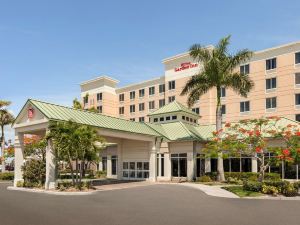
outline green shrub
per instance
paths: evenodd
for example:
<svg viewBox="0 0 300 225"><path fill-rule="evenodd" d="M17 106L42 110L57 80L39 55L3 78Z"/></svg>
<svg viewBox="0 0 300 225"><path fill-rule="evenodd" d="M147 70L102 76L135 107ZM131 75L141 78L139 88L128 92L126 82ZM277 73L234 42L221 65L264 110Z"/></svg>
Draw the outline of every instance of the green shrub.
<svg viewBox="0 0 300 225"><path fill-rule="evenodd" d="M277 196L279 192L279 191L276 187L272 186L268 186L264 184L262 184L262 188L261 192L265 194L270 194L274 196Z"/></svg>
<svg viewBox="0 0 300 225"><path fill-rule="evenodd" d="M32 159L28 161L22 166L24 185L26 185L26 187L30 187L41 186L45 183L46 173L46 167L45 162L41 161L43 160Z"/></svg>
<svg viewBox="0 0 300 225"><path fill-rule="evenodd" d="M210 182L213 180L208 176L205 175L197 179L198 182Z"/></svg>
<svg viewBox="0 0 300 225"><path fill-rule="evenodd" d="M294 185L295 189L299 190L300 188L300 181L296 181L298 182L294 182L293 185Z"/></svg>
<svg viewBox="0 0 300 225"><path fill-rule="evenodd" d="M236 178L230 177L227 178L227 183L232 184L242 185L243 183L243 181Z"/></svg>
<svg viewBox="0 0 300 225"><path fill-rule="evenodd" d="M16 186L19 187L24 187L24 182L22 181L17 181Z"/></svg>
<svg viewBox="0 0 300 225"><path fill-rule="evenodd" d="M96 177L99 178L105 178L107 176L107 172L105 171L96 171Z"/></svg>
<svg viewBox="0 0 300 225"><path fill-rule="evenodd" d="M259 173L249 172L224 172L226 181L228 178L229 177L244 181L245 180L252 180L254 181L258 179ZM280 174L274 173L265 173L265 180L280 180ZM205 175L210 176L210 177L212 180L216 180L217 176L217 172L208 172L210 173L205 173Z"/></svg>
<svg viewBox="0 0 300 225"><path fill-rule="evenodd" d="M298 195L298 191L294 186L294 184L290 183L286 183L286 184L283 188L282 190L282 194L286 196L287 197L293 197Z"/></svg>
<svg viewBox="0 0 300 225"><path fill-rule="evenodd" d="M2 172L4 173L0 173L0 180L10 180L10 181L14 179L14 173L12 172Z"/></svg>
<svg viewBox="0 0 300 225"><path fill-rule="evenodd" d="M84 183L83 181L83 186L88 189L93 189L93 186L92 181L85 181Z"/></svg>
<svg viewBox="0 0 300 225"><path fill-rule="evenodd" d="M283 189L285 188L288 183L289 185L289 182L288 181L284 181L281 180L277 181L265 181L262 183L268 186L273 186L277 188L280 194L281 192L282 194Z"/></svg>
<svg viewBox="0 0 300 225"><path fill-rule="evenodd" d="M244 181L243 185L243 189L247 191L250 191L261 192L262 188L262 184L261 182L253 181Z"/></svg>
<svg viewBox="0 0 300 225"><path fill-rule="evenodd" d="M57 185L57 188L60 190L64 189L62 190L64 190L69 188L73 186L71 181L59 181Z"/></svg>
<svg viewBox="0 0 300 225"><path fill-rule="evenodd" d="M266 180L272 180L277 181L281 180L280 174L276 173L265 173L264 178Z"/></svg>

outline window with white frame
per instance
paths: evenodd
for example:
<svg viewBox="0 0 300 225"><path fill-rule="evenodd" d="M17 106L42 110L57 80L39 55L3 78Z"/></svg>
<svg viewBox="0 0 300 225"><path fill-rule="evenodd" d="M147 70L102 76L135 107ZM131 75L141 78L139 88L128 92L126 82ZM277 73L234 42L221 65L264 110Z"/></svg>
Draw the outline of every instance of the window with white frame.
<svg viewBox="0 0 300 225"><path fill-rule="evenodd" d="M131 91L130 94L130 98L131 100L135 99L135 91Z"/></svg>
<svg viewBox="0 0 300 225"><path fill-rule="evenodd" d="M165 91L165 84L160 84L159 87L159 93L164 93Z"/></svg>
<svg viewBox="0 0 300 225"><path fill-rule="evenodd" d="M276 97L272 97L270 98L266 98L266 109L273 109L277 107L277 98Z"/></svg>
<svg viewBox="0 0 300 225"><path fill-rule="evenodd" d="M300 62L300 52L296 52L298 53L295 53L295 64L299 64Z"/></svg>
<svg viewBox="0 0 300 225"><path fill-rule="evenodd" d="M195 107L197 108L194 108L191 110L199 115L200 114L200 110L199 107Z"/></svg>
<svg viewBox="0 0 300 225"><path fill-rule="evenodd" d="M175 88L175 80L171 81L170 80L168 84L169 86L169 90L174 90Z"/></svg>
<svg viewBox="0 0 300 225"><path fill-rule="evenodd" d="M101 106L97 106L97 109L98 113L102 113L103 109L103 107Z"/></svg>
<svg viewBox="0 0 300 225"><path fill-rule="evenodd" d="M222 115L225 115L226 113L226 105L222 105L221 108Z"/></svg>
<svg viewBox="0 0 300 225"><path fill-rule="evenodd" d="M246 75L250 73L250 64L248 64L240 66L240 74Z"/></svg>
<svg viewBox="0 0 300 225"><path fill-rule="evenodd" d="M130 105L130 113L134 113L135 111L135 105Z"/></svg>
<svg viewBox="0 0 300 225"><path fill-rule="evenodd" d="M275 89L276 89L277 83L277 82L276 78L268 78L270 79L266 79L266 90Z"/></svg>
<svg viewBox="0 0 300 225"><path fill-rule="evenodd" d="M119 94L119 101L122 102L124 101L124 92L123 94Z"/></svg>
<svg viewBox="0 0 300 225"><path fill-rule="evenodd" d="M149 110L151 110L155 109L155 101L150 101L149 104Z"/></svg>
<svg viewBox="0 0 300 225"><path fill-rule="evenodd" d="M119 114L122 115L124 114L124 107L119 107Z"/></svg>
<svg viewBox="0 0 300 225"><path fill-rule="evenodd" d="M269 70L276 69L277 65L277 59L275 58L271 58L273 59L267 59L266 62L266 70Z"/></svg>
<svg viewBox="0 0 300 225"><path fill-rule="evenodd" d="M226 97L226 91L225 87L221 87L221 94L220 92L221 96L219 96L223 98Z"/></svg>
<svg viewBox="0 0 300 225"><path fill-rule="evenodd" d="M145 107L145 104L143 103L139 103L139 111L144 111Z"/></svg>
<svg viewBox="0 0 300 225"><path fill-rule="evenodd" d="M151 87L149 87L149 95L154 95L155 93L155 87L153 86Z"/></svg>
<svg viewBox="0 0 300 225"><path fill-rule="evenodd" d="M175 96L169 96L168 100L169 102L170 103L174 101L175 101Z"/></svg>
<svg viewBox="0 0 300 225"><path fill-rule="evenodd" d="M102 95L103 97L102 93L97 93L97 101L102 101Z"/></svg>
<svg viewBox="0 0 300 225"><path fill-rule="evenodd" d="M140 98L144 97L145 93L145 89L140 89L139 92L139 96Z"/></svg>
<svg viewBox="0 0 300 225"><path fill-rule="evenodd" d="M144 122L145 120L145 118L143 117L139 117L139 122Z"/></svg>
<svg viewBox="0 0 300 225"><path fill-rule="evenodd" d="M296 73L295 76L295 83L296 85L300 85L300 73Z"/></svg>
<svg viewBox="0 0 300 225"><path fill-rule="evenodd" d="M295 94L295 105L299 106L300 104L300 94Z"/></svg>
<svg viewBox="0 0 300 225"><path fill-rule="evenodd" d="M240 102L240 112L249 112L250 110L250 101L242 101L244 102Z"/></svg>
<svg viewBox="0 0 300 225"><path fill-rule="evenodd" d="M160 108L164 106L165 104L165 99L160 99L159 102L159 106Z"/></svg>

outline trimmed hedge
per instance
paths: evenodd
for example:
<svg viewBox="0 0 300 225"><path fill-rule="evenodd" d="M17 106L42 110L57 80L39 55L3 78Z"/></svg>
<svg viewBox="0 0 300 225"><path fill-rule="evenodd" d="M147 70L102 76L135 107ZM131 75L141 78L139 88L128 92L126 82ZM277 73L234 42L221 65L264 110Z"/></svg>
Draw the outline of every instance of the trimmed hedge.
<svg viewBox="0 0 300 225"><path fill-rule="evenodd" d="M238 180L254 180L255 177L258 178L259 174L260 173L248 172L224 172L226 181L229 177L234 178ZM274 173L265 173L265 180L280 180L280 174ZM217 172L208 172L210 173L205 173L205 175L210 176L212 180L216 180L217 176Z"/></svg>
<svg viewBox="0 0 300 225"><path fill-rule="evenodd" d="M12 172L2 172L4 173L0 173L0 180L13 180L14 178L14 173Z"/></svg>

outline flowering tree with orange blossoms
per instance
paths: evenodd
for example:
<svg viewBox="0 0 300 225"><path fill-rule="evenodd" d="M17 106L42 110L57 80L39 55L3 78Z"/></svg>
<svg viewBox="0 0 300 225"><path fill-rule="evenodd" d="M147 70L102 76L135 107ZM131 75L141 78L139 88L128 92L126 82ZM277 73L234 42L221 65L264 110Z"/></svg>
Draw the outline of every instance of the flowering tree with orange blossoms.
<svg viewBox="0 0 300 225"><path fill-rule="evenodd" d="M278 163L281 161L294 162L298 162L300 158L300 134L299 125L289 124L285 126L281 126L281 117L270 117L265 118L242 120L237 123L226 123L222 130L213 133L213 138L206 144L205 153L214 158L220 150L225 157L247 155L255 158L260 162L259 175L259 180L263 181L265 172L269 167L271 163ZM276 157L266 160L265 158L264 153L271 153ZM273 146L270 142L276 140L277 145ZM223 135L220 137L219 133Z"/></svg>

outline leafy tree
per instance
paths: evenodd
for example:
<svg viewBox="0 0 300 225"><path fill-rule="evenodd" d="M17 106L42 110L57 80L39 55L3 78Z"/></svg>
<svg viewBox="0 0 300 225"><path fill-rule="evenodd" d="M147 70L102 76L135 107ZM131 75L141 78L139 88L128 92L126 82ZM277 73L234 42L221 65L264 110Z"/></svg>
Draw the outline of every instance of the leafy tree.
<svg viewBox="0 0 300 225"><path fill-rule="evenodd" d="M74 109L78 109L85 110L81 103L79 102L77 98L76 97L73 101L73 107ZM92 108L86 109L91 112L98 113L98 110L94 107L90 107ZM85 96L88 97L88 96L89 95Z"/></svg>
<svg viewBox="0 0 300 225"><path fill-rule="evenodd" d="M246 49L238 51L235 55L228 54L228 49L230 36L227 36L219 41L216 47L212 50L205 48L198 44L194 44L190 49L190 56L195 60L199 62L204 67L200 71L189 79L186 84L181 93L182 96L188 94L188 106L190 107L203 95L212 89L216 90L216 132L222 129L222 117L221 94L222 88L231 89L241 96L246 97L254 85L250 78L245 74L236 71L236 69L240 64L245 62L250 59L252 52ZM222 149L218 149L218 174L217 179L220 181L225 181L223 164ZM222 132L217 132L220 137Z"/></svg>
<svg viewBox="0 0 300 225"><path fill-rule="evenodd" d="M101 144L105 140L97 135L97 130L89 126L83 125L78 124L72 121L68 121L66 122L51 122L49 127L50 131L47 138L51 138L53 142L54 149L56 150L57 160L67 162L70 168L71 172L72 182L74 186L80 187L81 181L85 171L85 164L91 162L98 161L98 156L101 149ZM80 168L77 166L80 162ZM74 167L74 163L75 161L75 169Z"/></svg>
<svg viewBox="0 0 300 225"><path fill-rule="evenodd" d="M1 142L0 142L2 153L2 159L3 157L2 164L2 171L6 170L5 169L5 163L4 152L6 143L5 140L5 136L4 127L8 125L13 123L14 119L14 116L5 108L11 104L9 101L0 101L0 118L1 136Z"/></svg>

